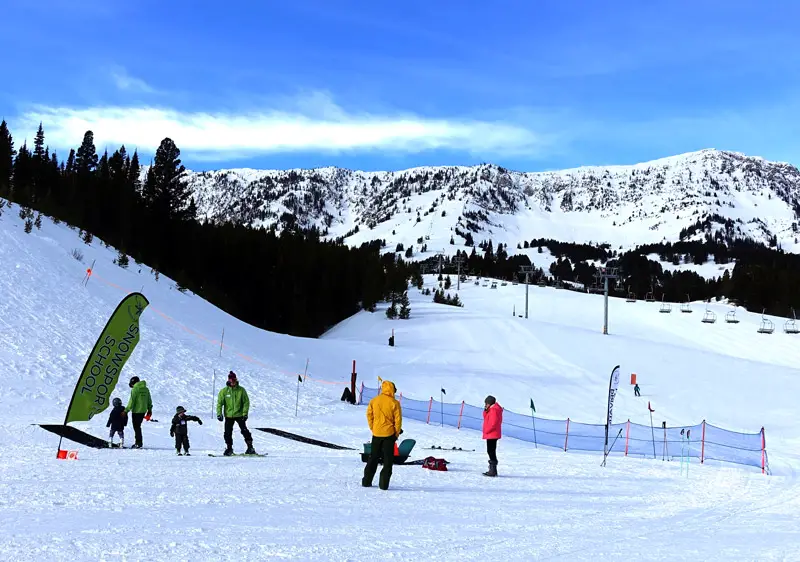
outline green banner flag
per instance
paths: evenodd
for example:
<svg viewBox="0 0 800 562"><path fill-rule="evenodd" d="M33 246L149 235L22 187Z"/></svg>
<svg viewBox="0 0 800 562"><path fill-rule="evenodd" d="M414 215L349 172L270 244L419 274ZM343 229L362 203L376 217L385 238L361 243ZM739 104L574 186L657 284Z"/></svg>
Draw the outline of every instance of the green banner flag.
<svg viewBox="0 0 800 562"><path fill-rule="evenodd" d="M535 413L536 410L535 409L534 403L531 397L530 402L530 406L533 412Z"/></svg>
<svg viewBox="0 0 800 562"><path fill-rule="evenodd" d="M64 424L74 421L88 421L95 415L104 411L110 403L110 396L118 381L120 373L139 341L139 319L145 308L149 305L149 301L141 293L131 293L121 301L109 320L89 356L76 386L66 415Z"/></svg>

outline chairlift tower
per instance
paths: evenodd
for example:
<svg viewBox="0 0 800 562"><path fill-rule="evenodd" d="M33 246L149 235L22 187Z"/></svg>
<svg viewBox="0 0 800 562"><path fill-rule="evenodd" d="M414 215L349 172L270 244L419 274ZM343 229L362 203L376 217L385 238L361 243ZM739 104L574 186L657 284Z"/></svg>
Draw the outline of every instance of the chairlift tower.
<svg viewBox="0 0 800 562"><path fill-rule="evenodd" d="M528 319L528 309L529 297L528 299L529 291L529 276L535 267L531 265L526 266L522 265L524 266L520 266L520 271L525 274L525 318Z"/></svg>
<svg viewBox="0 0 800 562"><path fill-rule="evenodd" d="M453 261L457 264L457 291L460 291L460 280L461 274L460 274L462 263L463 265L463 256L459 255L455 257Z"/></svg>
<svg viewBox="0 0 800 562"><path fill-rule="evenodd" d="M609 283L609 279L619 279L619 267L604 267L599 270L600 277L604 280L604 319L603 334L608 336L608 305Z"/></svg>

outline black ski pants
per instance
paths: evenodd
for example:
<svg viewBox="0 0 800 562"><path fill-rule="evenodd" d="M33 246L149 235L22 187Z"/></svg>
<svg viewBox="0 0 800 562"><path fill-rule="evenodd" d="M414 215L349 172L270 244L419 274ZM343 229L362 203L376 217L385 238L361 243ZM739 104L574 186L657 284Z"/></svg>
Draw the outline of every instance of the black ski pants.
<svg viewBox="0 0 800 562"><path fill-rule="evenodd" d="M132 423L134 431L135 437L135 445L142 447L143 445L143 441L141 427L146 413L132 413Z"/></svg>
<svg viewBox="0 0 800 562"><path fill-rule="evenodd" d="M486 439L487 447L487 451L489 458L490 463L494 464L498 463L496 454L497 444L498 439Z"/></svg>
<svg viewBox="0 0 800 562"><path fill-rule="evenodd" d="M379 463L382 461L383 466L379 478L379 487L383 490L387 490L391 479L394 456L394 445L396 441L396 436L382 437L373 436L371 444L371 453L365 468L362 483L363 486L367 487L371 486Z"/></svg>
<svg viewBox="0 0 800 562"><path fill-rule="evenodd" d="M190 446L188 436L188 432L179 432L175 431L175 448L179 451L183 448L185 452L189 453L189 448Z"/></svg>
<svg viewBox="0 0 800 562"><path fill-rule="evenodd" d="M250 447L252 443L252 436L246 425L246 423L243 417L234 417L236 418L226 417L224 423L224 439L228 448L232 448L233 444L233 432L234 424L238 424L245 442Z"/></svg>

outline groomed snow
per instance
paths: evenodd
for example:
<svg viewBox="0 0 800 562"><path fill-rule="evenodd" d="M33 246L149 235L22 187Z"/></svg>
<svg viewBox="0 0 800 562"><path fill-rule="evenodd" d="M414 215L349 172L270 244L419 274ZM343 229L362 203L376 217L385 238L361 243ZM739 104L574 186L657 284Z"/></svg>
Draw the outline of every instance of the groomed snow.
<svg viewBox="0 0 800 562"><path fill-rule="evenodd" d="M800 389L800 336L783 334L783 319L774 318L775 334L756 334L761 317L738 309L739 325L725 324L726 305L712 304L719 321L702 325L704 303L692 303L693 314L658 314L658 303L610 301L610 336L602 335L602 297L530 286L530 319L523 319L524 285L487 288L462 283L463 309L436 305L411 288L412 319L388 321L382 311L356 314L317 340L271 334L243 324L194 295L178 293L168 278L155 279L147 266L116 267L114 248L82 244L77 232L45 220L41 229L25 235L16 205L0 217L0 485L0 551L7 560L414 560L430 557L442 560L631 560L783 560L800 558L800 534L795 523L800 499L796 398ZM338 401L355 358L360 381L375 387L378 375L394 381L406 397L426 399L445 387L448 401L478 404L491 392L504 407L525 414L532 396L539 416L602 424L610 368L621 363L623 372L614 418L649 424L647 401L656 409L656 423L685 424L706 420L725 428L753 432L765 427L772 477L750 467L693 462L688 479L681 477L677 462L615 456L601 469L601 455L558 451L511 439L499 442L500 479L485 479L486 459L479 433L407 421L404 436L418 440L412 458L423 458L432 444L478 451L436 453L452 462L448 473L429 472L417 466L396 467L390 492L359 487L363 465L355 452L322 449L254 431L257 450L270 453L266 458L209 458L206 453L223 451L221 424L211 417L213 369L217 369L217 389L228 370L234 369L251 396L250 427L276 427L359 449L369 437L363 409ZM156 423L144 424L146 450L95 450L77 446L79 461L55 460L58 438L31 424L61 422L81 367L103 326L126 290L142 290L152 303L141 318L142 338L114 394L128 400L127 378L135 374L146 380L154 398ZM178 404L204 419L204 426L190 426L193 457L176 457L169 434L169 420ZM104 438L106 414L76 426ZM309 359L309 379L301 387L298 417L295 413L297 378ZM632 371L638 375L644 396L636 400L627 379ZM95 274L85 289L80 284L87 266L96 259ZM69 255L74 247L86 254L82 264ZM397 347L386 345L394 327ZM244 446L237 432L234 446L239 453Z"/></svg>

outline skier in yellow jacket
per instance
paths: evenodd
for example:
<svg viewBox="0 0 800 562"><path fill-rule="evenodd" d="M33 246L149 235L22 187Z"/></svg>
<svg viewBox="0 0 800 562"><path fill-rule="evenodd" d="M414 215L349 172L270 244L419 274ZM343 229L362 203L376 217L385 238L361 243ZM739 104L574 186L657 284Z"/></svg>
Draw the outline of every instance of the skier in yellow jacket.
<svg viewBox="0 0 800 562"><path fill-rule="evenodd" d="M383 464L379 479L379 486L383 491L388 489L391 476L394 457L394 445L402 431L402 412L400 403L395 399L396 387L391 381L383 381L380 393L369 402L366 415L369 427L372 433L371 451L370 456L364 471L362 486L371 487L378 465L382 460Z"/></svg>

